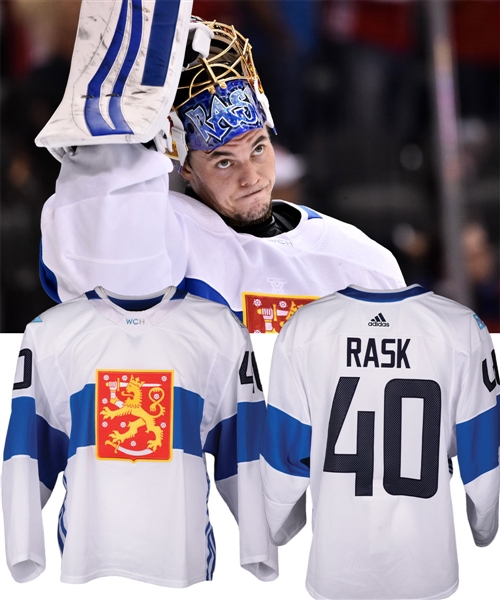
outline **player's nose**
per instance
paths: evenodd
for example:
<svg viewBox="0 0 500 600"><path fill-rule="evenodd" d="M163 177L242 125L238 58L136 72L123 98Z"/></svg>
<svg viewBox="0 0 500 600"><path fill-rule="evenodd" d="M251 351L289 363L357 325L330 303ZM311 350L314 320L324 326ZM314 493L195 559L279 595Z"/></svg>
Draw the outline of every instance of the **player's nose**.
<svg viewBox="0 0 500 600"><path fill-rule="evenodd" d="M248 187L255 185L259 182L260 177L255 167L250 160L241 165L239 181L241 186Z"/></svg>

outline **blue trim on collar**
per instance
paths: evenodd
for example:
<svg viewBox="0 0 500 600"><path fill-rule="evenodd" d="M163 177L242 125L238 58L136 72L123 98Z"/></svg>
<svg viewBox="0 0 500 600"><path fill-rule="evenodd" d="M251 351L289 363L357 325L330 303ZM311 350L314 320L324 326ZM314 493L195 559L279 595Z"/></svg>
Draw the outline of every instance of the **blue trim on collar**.
<svg viewBox="0 0 500 600"><path fill-rule="evenodd" d="M180 300L184 299L187 293L186 291L178 289L177 288L174 294L171 298L170 300Z"/></svg>
<svg viewBox="0 0 500 600"><path fill-rule="evenodd" d="M322 219L322 216L318 213L307 207L302 205L298 205L307 213L309 219L307 220L319 218L317 219Z"/></svg>
<svg viewBox="0 0 500 600"><path fill-rule="evenodd" d="M146 310L160 303L164 297L164 294L150 298L117 298L110 295L107 296L112 303L128 311L141 311ZM176 289L175 293L169 300L181 300L185 298L187 291ZM90 300L98 300L102 299L94 289L85 293L85 296Z"/></svg>
<svg viewBox="0 0 500 600"><path fill-rule="evenodd" d="M140 311L147 310L155 306L161 302L164 296L165 295L161 295L153 298L142 299L144 298L125 299L121 298L116 298L108 295L108 299L114 304L128 311Z"/></svg>
<svg viewBox="0 0 500 600"><path fill-rule="evenodd" d="M388 291L383 293L375 291L366 291L360 290L350 287L348 287L343 290L339 290L339 293L345 296L359 300L369 302L387 303L394 302L398 302L405 299L428 293L429 290L427 290L418 285L418 286L413 287L398 291L392 292Z"/></svg>
<svg viewBox="0 0 500 600"><path fill-rule="evenodd" d="M178 294L181 290L189 293L215 302L223 305L229 307L239 320L243 323L243 312L233 310L226 299L216 290L204 281L198 279L185 277L178 285Z"/></svg>
<svg viewBox="0 0 500 600"><path fill-rule="evenodd" d="M96 290L91 290L87 292L85 292L85 296L90 300L95 300L95 299L99 300L101 299L99 295L94 291Z"/></svg>

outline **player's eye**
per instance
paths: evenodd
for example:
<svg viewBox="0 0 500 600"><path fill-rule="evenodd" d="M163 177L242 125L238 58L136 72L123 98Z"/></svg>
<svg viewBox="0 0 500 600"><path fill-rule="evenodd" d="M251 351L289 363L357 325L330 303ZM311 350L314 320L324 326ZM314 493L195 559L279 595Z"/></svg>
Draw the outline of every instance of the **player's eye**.
<svg viewBox="0 0 500 600"><path fill-rule="evenodd" d="M231 164L231 162L227 159L223 159L219 161L216 166L221 169L227 169Z"/></svg>
<svg viewBox="0 0 500 600"><path fill-rule="evenodd" d="M264 152L265 148L266 147L262 144L260 144L255 147L253 152L255 156L256 155L260 155Z"/></svg>

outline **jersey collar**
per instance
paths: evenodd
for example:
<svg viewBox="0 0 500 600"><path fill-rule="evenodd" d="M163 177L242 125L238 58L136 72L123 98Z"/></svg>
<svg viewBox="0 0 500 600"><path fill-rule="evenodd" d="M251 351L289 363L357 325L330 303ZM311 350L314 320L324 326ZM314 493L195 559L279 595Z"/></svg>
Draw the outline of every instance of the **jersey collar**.
<svg viewBox="0 0 500 600"><path fill-rule="evenodd" d="M343 295L354 299L369 302L385 302L383 303L398 302L410 298L426 294L431 292L416 284L403 288L392 290L371 290L352 285L338 292Z"/></svg>

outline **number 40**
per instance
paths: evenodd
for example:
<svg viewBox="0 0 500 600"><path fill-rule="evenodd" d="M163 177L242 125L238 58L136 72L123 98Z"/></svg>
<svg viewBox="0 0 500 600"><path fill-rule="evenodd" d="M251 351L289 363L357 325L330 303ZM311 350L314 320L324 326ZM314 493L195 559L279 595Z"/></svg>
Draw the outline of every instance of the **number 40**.
<svg viewBox="0 0 500 600"><path fill-rule="evenodd" d="M432 380L400 379L393 379L386 384L384 392L384 421L383 460L384 466L383 487L390 495L402 495L423 498L430 498L436 493L438 484L441 402L441 391L438 383ZM357 422L357 454L336 454L335 447L356 390L360 377L340 377L334 396L329 423L324 471L342 473L356 473L355 496L373 496L374 451L375 411L359 411ZM423 412L421 474L420 479L401 477L402 421L402 401L405 397L423 399Z"/></svg>

